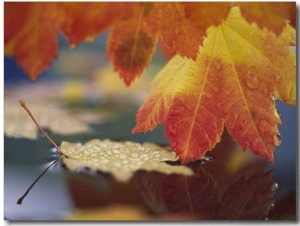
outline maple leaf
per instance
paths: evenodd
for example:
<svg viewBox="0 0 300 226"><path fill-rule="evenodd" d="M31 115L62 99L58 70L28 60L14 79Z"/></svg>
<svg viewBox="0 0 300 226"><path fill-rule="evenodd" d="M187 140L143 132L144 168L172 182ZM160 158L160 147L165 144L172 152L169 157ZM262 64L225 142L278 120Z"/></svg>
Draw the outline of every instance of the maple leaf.
<svg viewBox="0 0 300 226"><path fill-rule="evenodd" d="M177 53L183 56L196 60L199 46L202 45L206 33L206 29L212 25L218 25L226 17L230 7L230 3L225 3L217 2L213 3L197 2L175 2L171 3L161 3L161 9L162 13L158 15L160 31L160 40L164 51L167 55L171 56Z"/></svg>
<svg viewBox="0 0 300 226"><path fill-rule="evenodd" d="M132 132L139 132L151 130L158 124L165 121L165 136L171 139L171 146L176 152L182 162L186 163L200 158L218 142L225 126L233 138L239 142L244 151L249 148L256 154L265 157L273 163L274 144L279 146L277 125L281 123L275 108L273 97L277 98L289 104L295 105L295 55L288 47L295 39L295 30L287 24L282 33L279 37L265 29L261 30L254 24L250 25L241 15L239 7L233 7L226 21L222 22L219 26L208 29L208 35L200 49L196 62L176 55L158 75L155 82L159 83L151 92L139 110L136 118L137 124Z"/></svg>
<svg viewBox="0 0 300 226"><path fill-rule="evenodd" d="M88 167L95 170L99 170L103 172L112 173L118 181L125 182L129 180L135 171L140 170L144 170L149 171L153 170L168 174L176 173L186 175L192 175L194 172L185 166L172 166L162 161L177 161L178 159L173 152L170 152L154 144L148 143L141 144L129 141L125 142L116 142L108 140L109 139L103 140L94 139L89 141L83 145L80 143L76 143L62 142L61 149L64 154L68 156L68 158L63 158L63 161L70 170L76 170L84 167Z"/></svg>
<svg viewBox="0 0 300 226"><path fill-rule="evenodd" d="M241 7L241 12L245 19L249 22L254 22L261 28L267 27L269 29L274 32L278 35L280 35L286 23L286 19L290 21L293 26L294 24L296 12L295 2L278 2L275 4L272 2L262 2L258 4L254 2L237 2L233 4Z"/></svg>
<svg viewBox="0 0 300 226"><path fill-rule="evenodd" d="M113 26L109 35L108 44L107 56L112 59L115 71L118 71L120 76L124 81L126 85L130 85L133 80L143 72L144 68L148 66L154 53L158 37L158 30L155 26L151 25L152 21L155 20L156 11L155 4L151 3L140 3L138 4L129 4L126 8L131 14L130 18L121 21Z"/></svg>
<svg viewBox="0 0 300 226"><path fill-rule="evenodd" d="M55 22L60 16L57 12L54 3L48 3L28 2L20 4L21 3L13 3L5 3L5 22L4 26L5 32L5 45L4 49L6 54L10 56L15 56L19 65L29 74L29 78L33 81L36 80L40 73L50 65L53 59L57 58L58 51L57 49L58 43L56 35Z"/></svg>
<svg viewBox="0 0 300 226"><path fill-rule="evenodd" d="M255 22L261 27L266 27L279 35L285 25L285 19L291 20L291 25L295 25L295 3L241 3L219 2L210 3L200 2L195 3L185 2L168 3L160 2L134 2L128 3L116 2L78 2L74 3L60 2L44 2L22 3L4 2L4 28L5 54L16 58L17 62L29 76L32 81L36 80L40 73L50 65L52 61L57 58L58 51L57 30L66 36L71 46L76 46L83 41L90 41L111 27L108 43L107 56L112 59L113 65L127 85L140 75L150 62L156 46L157 40L160 39L162 44L170 55L178 54L196 60L199 46L203 44L203 40L206 33L206 29L212 25L217 26L226 18L230 8L234 5L240 5L243 13L249 22Z"/></svg>
<svg viewBox="0 0 300 226"><path fill-rule="evenodd" d="M66 108L65 103L61 101L65 91L61 85L56 82L50 82L48 81L44 83L24 85L21 87L17 85L5 89L4 106L4 134L9 137L15 136L30 139L36 139L39 134L35 126L25 112L21 111L18 105L16 105L21 97L25 98L33 104L32 108L36 115L36 119L40 122L41 126L48 129L57 134L66 135L87 133L91 131L90 124L100 123L107 120L110 116L105 113L94 112L85 109L77 110ZM72 97L74 102L74 92L72 92ZM46 102L48 106L44 106Z"/></svg>
<svg viewBox="0 0 300 226"><path fill-rule="evenodd" d="M85 40L92 41L94 37L103 32L112 24L123 17L125 13L125 7L124 3L102 2L87 2L79 4L75 2L62 2L57 4L57 6L60 11L60 14L64 16L57 22L59 29L67 38L71 46L76 46Z"/></svg>

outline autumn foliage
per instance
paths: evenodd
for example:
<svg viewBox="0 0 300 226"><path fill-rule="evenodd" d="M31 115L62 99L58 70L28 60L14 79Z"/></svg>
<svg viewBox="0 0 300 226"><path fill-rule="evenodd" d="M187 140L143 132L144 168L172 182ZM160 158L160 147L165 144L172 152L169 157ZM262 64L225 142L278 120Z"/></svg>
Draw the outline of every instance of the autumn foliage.
<svg viewBox="0 0 300 226"><path fill-rule="evenodd" d="M158 42L160 42L166 54L173 57L154 80L151 92L139 110L136 118L137 124L133 132L145 132L153 129L159 124L165 122L166 137L170 138L171 145L183 163L189 162L200 158L209 150L213 149L220 138L225 126L233 137L245 150L249 148L256 154L264 157L273 162L274 145L280 145L278 126L281 122L276 110L273 97L295 106L296 85L295 54L289 49L289 45L295 45L295 3L287 2L270 3L230 2L211 3L205 2L147 2L116 3L102 2L76 3L62 2L28 3L6 2L4 6L4 30L5 54L14 57L33 82L58 56L57 32L61 32L69 41L70 46L76 46L84 41L90 41L106 30L110 29L107 44L107 57L111 60L115 69L128 87L137 78L150 63Z"/></svg>

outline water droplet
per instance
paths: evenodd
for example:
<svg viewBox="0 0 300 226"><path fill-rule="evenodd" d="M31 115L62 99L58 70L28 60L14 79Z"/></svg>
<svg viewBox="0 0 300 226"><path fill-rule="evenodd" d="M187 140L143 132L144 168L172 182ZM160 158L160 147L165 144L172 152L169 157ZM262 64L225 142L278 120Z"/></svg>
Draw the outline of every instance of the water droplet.
<svg viewBox="0 0 300 226"><path fill-rule="evenodd" d="M258 126L261 131L264 132L268 130L269 130L270 126L269 122L268 122L265 120L261 120L260 119L259 124Z"/></svg>
<svg viewBox="0 0 300 226"><path fill-rule="evenodd" d="M218 87L215 87L213 88L214 92L218 93L220 90Z"/></svg>
<svg viewBox="0 0 300 226"><path fill-rule="evenodd" d="M247 121L245 120L241 120L240 125L242 128L245 128L247 124Z"/></svg>
<svg viewBox="0 0 300 226"><path fill-rule="evenodd" d="M206 94L207 99L208 98L212 98L212 95L208 94Z"/></svg>
<svg viewBox="0 0 300 226"><path fill-rule="evenodd" d="M218 102L217 104L216 102L216 106L217 108L221 108L222 104L223 103Z"/></svg>
<svg viewBox="0 0 300 226"><path fill-rule="evenodd" d="M234 120L235 119L239 118L238 117L237 113L233 113Z"/></svg>
<svg viewBox="0 0 300 226"><path fill-rule="evenodd" d="M182 94L182 90L180 89L178 89L177 92L178 94Z"/></svg>
<svg viewBox="0 0 300 226"><path fill-rule="evenodd" d="M119 155L119 158L122 159L126 159L127 157L127 155L123 153Z"/></svg>
<svg viewBox="0 0 300 226"><path fill-rule="evenodd" d="M247 74L246 83L249 88L254 89L258 88L259 84L260 86L260 82L258 76L258 75L252 72L250 72Z"/></svg>
<svg viewBox="0 0 300 226"><path fill-rule="evenodd" d="M229 109L224 108L226 109L224 109L224 114L228 114L229 113Z"/></svg>
<svg viewBox="0 0 300 226"><path fill-rule="evenodd" d="M273 202L269 207L269 211L270 210L274 209L275 205Z"/></svg>
<svg viewBox="0 0 300 226"><path fill-rule="evenodd" d="M171 141L170 149L176 151L178 143L175 141Z"/></svg>
<svg viewBox="0 0 300 226"><path fill-rule="evenodd" d="M279 186L277 182L274 182L271 186L270 190L274 193L278 190Z"/></svg>
<svg viewBox="0 0 300 226"><path fill-rule="evenodd" d="M235 128L235 124L233 123L228 123L227 125L228 129L234 129Z"/></svg>
<svg viewBox="0 0 300 226"><path fill-rule="evenodd" d="M213 157L209 156L203 156L199 159L200 163L201 164L205 164L206 162L213 161Z"/></svg>
<svg viewBox="0 0 300 226"><path fill-rule="evenodd" d="M277 134L273 136L273 141L274 145L279 146L281 144L282 140L281 136L278 134Z"/></svg>
<svg viewBox="0 0 300 226"><path fill-rule="evenodd" d="M214 64L217 69L221 69L222 67L221 63L217 61L215 61Z"/></svg>
<svg viewBox="0 0 300 226"><path fill-rule="evenodd" d="M175 129L173 129L169 131L169 135L172 137L177 135L175 134L177 134Z"/></svg>

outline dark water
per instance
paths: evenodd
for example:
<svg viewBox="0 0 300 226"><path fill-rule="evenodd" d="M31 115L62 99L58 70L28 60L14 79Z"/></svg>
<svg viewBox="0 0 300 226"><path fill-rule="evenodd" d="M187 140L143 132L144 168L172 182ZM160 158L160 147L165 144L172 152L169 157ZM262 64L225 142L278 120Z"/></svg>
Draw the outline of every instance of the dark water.
<svg viewBox="0 0 300 226"><path fill-rule="evenodd" d="M58 220L78 209L108 208L112 205L124 205L133 207L143 211L146 215L155 219L212 220L296 220L296 153L297 149L296 138L295 109L282 104L277 104L284 124L279 127L283 140L281 146L276 149L274 166L260 157L254 157L250 151L244 153L225 131L222 137L222 141L207 155L211 157L211 161L198 161L187 165L195 172L195 176L170 175L154 172L137 171L128 183L117 182L111 175L92 171L88 169L80 172L70 172L60 163L50 169L35 186L24 200L22 205L16 205L18 199L49 163L57 158L56 154L50 151L52 147L46 139L42 137L36 140L21 139L4 137L4 216L6 220ZM64 140L71 142L85 142L91 139L109 138L115 140L131 140L140 142L149 141L168 146L168 141L164 139L163 125L150 133L132 135L130 131L134 126L134 116L137 108L127 108L123 111L119 111L118 117L104 124L93 126L93 132L70 136L61 136L50 132L53 140L59 144ZM175 161L168 164L180 164Z"/></svg>

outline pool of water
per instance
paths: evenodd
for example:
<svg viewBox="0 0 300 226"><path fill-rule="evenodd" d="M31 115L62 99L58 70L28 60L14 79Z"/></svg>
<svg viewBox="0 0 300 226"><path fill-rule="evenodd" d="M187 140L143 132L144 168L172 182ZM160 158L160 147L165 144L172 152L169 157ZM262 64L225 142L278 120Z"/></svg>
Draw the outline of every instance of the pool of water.
<svg viewBox="0 0 300 226"><path fill-rule="evenodd" d="M277 105L281 114L283 125L279 127L283 140L281 145L275 151L275 164L271 164L262 158L256 157L249 151L243 152L237 143L232 140L229 134L225 131L222 137L222 141L211 151L206 154L210 157L208 161L201 160L187 164L196 173L192 176L186 176L175 174L168 175L156 172L137 171L128 183L117 182L112 175L86 168L77 172L70 172L60 161L47 172L32 189L21 205L15 204L31 184L50 163L58 158L51 144L42 136L35 140L4 136L4 218L9 221L82 219L82 215L88 219L111 220L125 219L186 220L296 220L296 161L297 153L295 115L295 110L279 103ZM92 126L92 132L88 133L66 136L59 135L49 131L51 138L58 144L64 140L71 142L85 142L92 139L130 140L140 142L148 141L167 147L169 142L164 137L163 124L153 131L146 134L131 134L131 129L135 126L134 118L137 108L124 108L124 112L118 109L118 115L113 120L97 125ZM168 164L178 165L180 162L168 162Z"/></svg>

